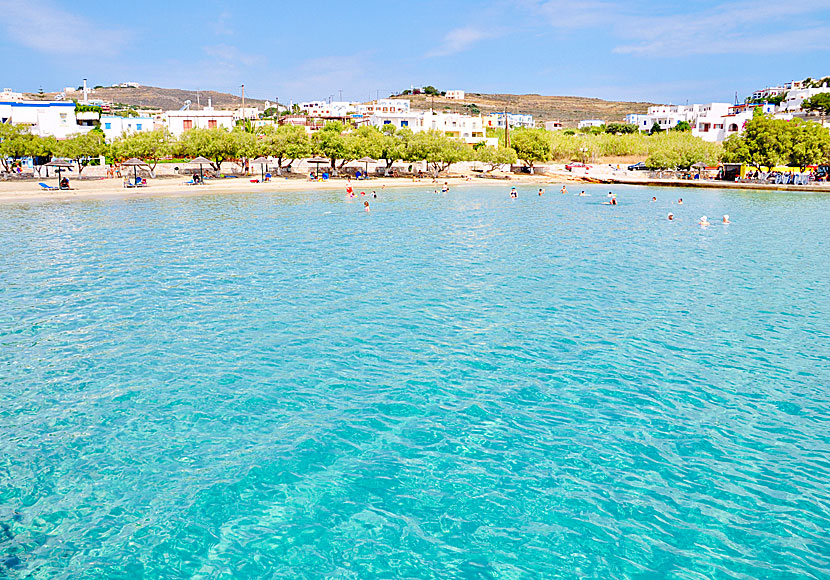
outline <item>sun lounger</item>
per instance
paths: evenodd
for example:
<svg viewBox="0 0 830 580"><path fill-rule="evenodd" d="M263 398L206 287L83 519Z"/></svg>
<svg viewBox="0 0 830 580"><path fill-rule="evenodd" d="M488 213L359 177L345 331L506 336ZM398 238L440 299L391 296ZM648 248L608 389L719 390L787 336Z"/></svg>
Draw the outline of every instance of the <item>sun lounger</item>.
<svg viewBox="0 0 830 580"><path fill-rule="evenodd" d="M59 190L59 188L58 187L50 186L42 182L38 183L42 190L55 191Z"/></svg>

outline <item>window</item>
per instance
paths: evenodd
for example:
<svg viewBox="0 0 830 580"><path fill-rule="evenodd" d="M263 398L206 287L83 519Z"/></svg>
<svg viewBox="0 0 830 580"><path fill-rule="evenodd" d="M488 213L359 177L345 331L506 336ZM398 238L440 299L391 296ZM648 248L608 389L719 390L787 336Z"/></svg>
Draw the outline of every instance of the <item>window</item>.
<svg viewBox="0 0 830 580"><path fill-rule="evenodd" d="M112 127L110 122L106 122L108 123L105 123L105 128L106 130L110 130Z"/></svg>
<svg viewBox="0 0 830 580"><path fill-rule="evenodd" d="M60 117L61 124L66 124L67 122L67 115L66 113L62 113L61 112Z"/></svg>
<svg viewBox="0 0 830 580"><path fill-rule="evenodd" d="M215 119L212 119L208 120L208 127L209 129L216 128L217 126L217 122Z"/></svg>
<svg viewBox="0 0 830 580"><path fill-rule="evenodd" d="M136 123L136 129L139 131L143 130L142 129L142 124L138 123L137 125Z"/></svg>
<svg viewBox="0 0 830 580"><path fill-rule="evenodd" d="M407 121L401 121L401 127L407 127L409 126L409 122Z"/></svg>
<svg viewBox="0 0 830 580"><path fill-rule="evenodd" d="M384 120L383 124L386 125L387 125L391 124L391 121L389 120Z"/></svg>
<svg viewBox="0 0 830 580"><path fill-rule="evenodd" d="M193 128L193 121L189 119L185 119L184 121L183 119L183 129L185 130L189 130Z"/></svg>

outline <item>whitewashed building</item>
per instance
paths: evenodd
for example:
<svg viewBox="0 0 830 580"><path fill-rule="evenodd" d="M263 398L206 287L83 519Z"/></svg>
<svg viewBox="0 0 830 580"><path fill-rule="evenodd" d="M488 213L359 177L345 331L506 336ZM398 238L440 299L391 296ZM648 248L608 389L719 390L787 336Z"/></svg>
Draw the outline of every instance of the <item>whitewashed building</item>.
<svg viewBox="0 0 830 580"><path fill-rule="evenodd" d="M800 111L802 103L807 99L821 93L825 93L830 92L830 88L826 86L818 88L801 88L788 91L784 99L779 106L778 110L782 112L794 113Z"/></svg>
<svg viewBox="0 0 830 580"><path fill-rule="evenodd" d="M605 121L596 119L590 119L588 120L583 120L579 121L578 126L579 129L587 128L592 127L600 127L605 125Z"/></svg>
<svg viewBox="0 0 830 580"><path fill-rule="evenodd" d="M123 117L112 115L103 115L100 120L100 125L107 141L111 142L115 139L125 134L130 134L151 131L155 129L155 120L151 117Z"/></svg>
<svg viewBox="0 0 830 580"><path fill-rule="evenodd" d="M464 90L451 90L446 91L445 98L453 100L465 100L466 95Z"/></svg>
<svg viewBox="0 0 830 580"><path fill-rule="evenodd" d="M59 139L64 139L72 134L87 131L90 127L82 127L78 124L75 111L75 104L71 102L51 101L0 101L0 123L4 123L27 126L33 134L41 136L53 136Z"/></svg>
<svg viewBox="0 0 830 580"><path fill-rule="evenodd" d="M505 116L509 121L510 127L535 128L535 122L533 116L528 114L519 114L511 113L497 112L486 115L483 118L485 126L491 128L505 128Z"/></svg>
<svg viewBox="0 0 830 580"><path fill-rule="evenodd" d="M205 108L204 110L194 111L190 110L178 111L168 111L164 113L163 118L168 129L174 136L178 137L188 130L198 128L210 129L213 128L218 128L233 129L234 123L235 111L215 110L211 108Z"/></svg>
<svg viewBox="0 0 830 580"><path fill-rule="evenodd" d="M13 91L11 88L4 88L0 93L0 102L7 102L12 101L19 102L23 100L23 94L18 92Z"/></svg>
<svg viewBox="0 0 830 580"><path fill-rule="evenodd" d="M405 99L380 99L357 105L356 111L361 114L370 116L376 113L397 113L404 114L410 112L410 101Z"/></svg>
<svg viewBox="0 0 830 580"><path fill-rule="evenodd" d="M449 113L429 111L427 112L393 113L376 113L369 118L371 125L381 128L385 125L392 125L398 128L407 127L416 133L424 131L437 131L449 137L458 139L469 145L481 143L492 146L498 146L498 138L487 138L483 116L469 116L456 113Z"/></svg>

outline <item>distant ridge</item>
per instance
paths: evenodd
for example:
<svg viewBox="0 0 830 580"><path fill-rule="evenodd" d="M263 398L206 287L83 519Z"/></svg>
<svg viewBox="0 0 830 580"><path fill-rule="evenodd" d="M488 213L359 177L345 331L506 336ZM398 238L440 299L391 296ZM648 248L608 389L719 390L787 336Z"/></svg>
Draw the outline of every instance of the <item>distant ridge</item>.
<svg viewBox="0 0 830 580"><path fill-rule="evenodd" d="M642 102L608 101L594 98L567 96L546 96L535 94L514 95L510 94L487 94L467 92L464 102L440 97L433 97L425 95L408 95L394 98L410 99L413 110L429 110L433 105L436 110L448 110L452 112L475 112L476 108L484 114L506 111L533 115L535 121L540 122L555 120L561 121L565 127L576 127L580 120L599 119L609 122L622 122L625 116L631 113L646 113L648 108L656 103Z"/></svg>
<svg viewBox="0 0 830 580"><path fill-rule="evenodd" d="M90 99L99 99L109 103L118 103L138 107L142 107L154 109L175 110L182 108L187 100L191 101L191 109L198 109L197 102L203 107L207 105L209 98L214 108L221 109L238 109L241 105L241 96L214 91L199 91L164 88L149 86L141 86L137 88L107 87L95 89L90 95ZM54 99L58 93L47 93L43 95L35 94L25 94L26 98L35 99ZM258 107L263 108L266 100L252 99L246 96L246 106ZM66 95L67 100L82 100L82 93L78 91Z"/></svg>
<svg viewBox="0 0 830 580"><path fill-rule="evenodd" d="M569 96L547 96L535 94L514 95L510 94L488 94L468 92L464 101L421 95L413 95L394 97L411 100L413 110L427 110L434 106L436 110L475 114L479 111L484 114L505 111L533 115L536 121L560 120L567 127L575 127L581 119L597 119L620 122L628 113L645 113L653 103L641 102L609 101L593 98ZM215 91L199 91L141 86L137 88L105 87L96 89L90 94L90 98L137 107L168 110L178 110L190 99L192 109L207 106L209 99L216 109L238 109L241 105L241 96ZM30 92L25 98L50 100L56 97L58 93L46 93L42 95ZM265 100L246 97L246 106L264 108ZM82 98L80 92L66 94L68 100Z"/></svg>

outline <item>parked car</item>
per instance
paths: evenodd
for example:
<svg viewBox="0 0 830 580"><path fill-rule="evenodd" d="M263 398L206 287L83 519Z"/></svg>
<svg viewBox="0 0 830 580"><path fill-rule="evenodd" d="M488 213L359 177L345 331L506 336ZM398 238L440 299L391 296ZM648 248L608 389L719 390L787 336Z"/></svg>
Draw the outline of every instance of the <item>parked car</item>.
<svg viewBox="0 0 830 580"><path fill-rule="evenodd" d="M565 170L571 171L575 168L581 168L590 169L590 166L585 164L586 163L578 162L573 162L565 166Z"/></svg>
<svg viewBox="0 0 830 580"><path fill-rule="evenodd" d="M628 166L628 170L631 171L647 170L648 168L645 163L641 161L635 164L631 165Z"/></svg>

